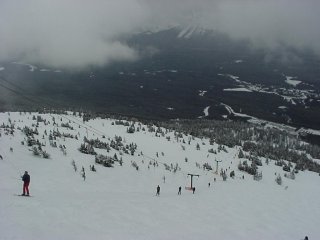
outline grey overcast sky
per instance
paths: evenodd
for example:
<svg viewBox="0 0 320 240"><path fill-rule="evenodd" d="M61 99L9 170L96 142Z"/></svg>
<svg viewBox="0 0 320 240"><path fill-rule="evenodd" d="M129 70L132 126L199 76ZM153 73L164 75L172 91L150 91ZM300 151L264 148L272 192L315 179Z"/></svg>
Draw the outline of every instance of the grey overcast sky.
<svg viewBox="0 0 320 240"><path fill-rule="evenodd" d="M27 62L40 63L55 67L82 67L90 64L101 65L106 64L111 61L124 60L133 61L139 56L137 52L119 41L120 36L138 32L142 30L157 29L177 25L182 26L194 25L227 33L232 37L238 39L249 38L256 46L274 48L281 42L300 48L310 48L320 55L320 0L27 0L0 0L0 60L10 60L14 59Z"/></svg>

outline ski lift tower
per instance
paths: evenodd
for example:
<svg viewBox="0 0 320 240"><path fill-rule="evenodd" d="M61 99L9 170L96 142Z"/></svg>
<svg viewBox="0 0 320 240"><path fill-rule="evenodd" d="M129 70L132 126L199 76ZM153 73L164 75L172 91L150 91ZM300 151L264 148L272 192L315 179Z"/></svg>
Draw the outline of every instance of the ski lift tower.
<svg viewBox="0 0 320 240"><path fill-rule="evenodd" d="M194 174L190 174L189 172L188 176L191 176L191 187L186 187L187 190L193 190L193 183L192 185L193 181L193 177L195 176L199 177L199 175Z"/></svg>

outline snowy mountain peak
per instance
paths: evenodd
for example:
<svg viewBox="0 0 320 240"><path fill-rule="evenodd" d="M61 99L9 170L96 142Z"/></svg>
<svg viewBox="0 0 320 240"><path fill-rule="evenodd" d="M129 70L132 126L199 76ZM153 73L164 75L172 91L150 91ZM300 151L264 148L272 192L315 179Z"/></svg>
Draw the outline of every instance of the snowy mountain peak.
<svg viewBox="0 0 320 240"><path fill-rule="evenodd" d="M197 26L188 26L183 28L182 28L179 33L177 37L179 38L183 38L188 39L192 37L192 36L199 35L203 35L207 33L209 31L205 29Z"/></svg>

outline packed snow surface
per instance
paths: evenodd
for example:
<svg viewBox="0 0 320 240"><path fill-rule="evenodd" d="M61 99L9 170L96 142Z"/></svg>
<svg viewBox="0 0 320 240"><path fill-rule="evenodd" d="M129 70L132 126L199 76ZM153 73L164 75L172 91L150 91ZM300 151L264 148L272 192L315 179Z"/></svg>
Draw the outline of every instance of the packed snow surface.
<svg viewBox="0 0 320 240"><path fill-rule="evenodd" d="M295 87L302 82L298 80L293 80L297 77L286 76L286 80L285 81L286 83Z"/></svg>
<svg viewBox="0 0 320 240"><path fill-rule="evenodd" d="M203 111L203 112L205 116L205 117L209 116L209 110L210 106L207 106Z"/></svg>
<svg viewBox="0 0 320 240"><path fill-rule="evenodd" d="M0 153L3 159L0 159L0 240L22 239L26 240L49 239L55 240L84 239L162 239L206 240L211 239L264 239L301 240L307 235L310 239L320 239L320 202L319 174L306 171L297 173L295 180L285 178L282 168L275 166L273 160L259 168L263 175L262 181L254 181L251 176L236 169L239 162L238 154L239 148L226 148L227 152L218 150L218 144L210 145L209 140L196 138L188 135L175 136L173 131L162 129L163 134L148 131L148 126L135 122L134 126L140 130L130 134L127 130L127 126L113 124L113 119L97 119L84 123L81 118L70 115L41 114L48 123L40 122L38 128L39 135L34 135L50 155L50 160L33 155L26 143L26 136L16 128L27 126L35 128L37 121L32 119L40 114L36 113L0 113L0 125L13 123L16 129L13 136L1 126ZM125 144L136 143L137 149L134 155L122 153L112 148L108 154L106 150L94 149L99 153L111 156L116 154L124 159L122 167L116 162L111 169L95 163L94 156L81 153L78 149L85 136L89 139L97 139L108 143L116 136L121 136ZM26 169L31 177L30 190L32 197L15 196L22 192L22 182L20 176ZM48 136L50 131L57 131L77 135L78 140L74 138L56 137L57 149L50 146ZM235 170L235 179L229 178L225 181L215 173L216 167L215 159L222 161L218 167L226 170L228 177L230 171ZM201 175L193 178L194 194L186 189L190 184L189 173ZM176 172L165 170L165 165L178 164L179 168ZM283 181L282 186L275 184L275 174L281 174ZM202 168L203 163L209 163L214 170L209 171ZM86 171L86 180L82 179L80 172L83 166ZM161 187L160 196L155 196L157 184ZM59 145L66 145L66 155L59 149ZM71 164L73 159L79 169L75 172ZM60 125L67 122L72 126L73 130ZM89 171L89 165L95 165L96 172ZM140 169L132 168L132 162L136 162ZM182 195L177 194L179 186L182 186ZM209 153L209 149L217 150L217 154ZM53 116L57 124L53 125ZM196 150L198 143L201 150Z"/></svg>
<svg viewBox="0 0 320 240"><path fill-rule="evenodd" d="M284 106L280 106L277 108L282 109L287 109L289 107Z"/></svg>
<svg viewBox="0 0 320 240"><path fill-rule="evenodd" d="M203 97L207 92L206 90L199 90L198 93L199 91L199 96Z"/></svg>
<svg viewBox="0 0 320 240"><path fill-rule="evenodd" d="M264 94L270 94L280 96L284 100L289 103L293 105L297 105L297 103L301 103L301 104L305 105L305 100L309 98L310 99L314 100L319 97L317 93L312 89L305 89L305 90L293 88L278 88L270 87L260 84L255 84L245 81L239 79L241 77L230 74L221 74L221 73L217 75L225 77L233 80L237 84L237 88L227 88L223 91L231 91L252 92L256 92ZM302 82L294 79L297 78L283 75L286 77L286 83L295 87Z"/></svg>
<svg viewBox="0 0 320 240"><path fill-rule="evenodd" d="M223 91L228 91L243 92L253 92L249 89L245 88L226 88L228 89L223 89Z"/></svg>

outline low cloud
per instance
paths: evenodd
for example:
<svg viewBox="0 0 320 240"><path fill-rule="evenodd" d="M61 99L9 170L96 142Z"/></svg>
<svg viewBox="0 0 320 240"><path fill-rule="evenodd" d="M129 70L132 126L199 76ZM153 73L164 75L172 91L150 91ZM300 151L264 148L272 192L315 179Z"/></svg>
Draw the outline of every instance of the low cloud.
<svg viewBox="0 0 320 240"><path fill-rule="evenodd" d="M250 39L254 45L260 47L276 48L283 44L299 48L310 48L320 54L320 29L318 25L320 21L320 1L316 0L302 1L298 0L201 0L196 1L190 0L176 0L174 1L166 0L160 1L149 1L149 5L150 9L159 9L160 15L154 14L153 22L159 22L168 25L178 23L183 26L189 24L226 33L236 39Z"/></svg>
<svg viewBox="0 0 320 240"><path fill-rule="evenodd" d="M194 25L223 32L236 39L249 39L256 47L277 48L282 44L298 48L309 48L320 55L320 31L318 25L320 21L320 1L312 0L305 1L295 0L201 0L197 1L191 0L83 0L0 0L0 60L16 60L35 63L41 63L55 67L80 68L89 65L103 65L113 61L131 61L138 58L138 53L121 41L122 37L143 30L164 28L170 26L182 26Z"/></svg>
<svg viewBox="0 0 320 240"><path fill-rule="evenodd" d="M109 1L95 0L91 1L79 0L31 0L27 1L11 0L0 2L0 57L2 60L13 59L17 59L28 62L41 63L57 67L83 67L91 64L100 65L106 64L111 61L128 60L133 60L137 57L137 53L119 40L123 35L134 31L144 19L145 15L141 5L134 1L122 0L113 0Z"/></svg>

